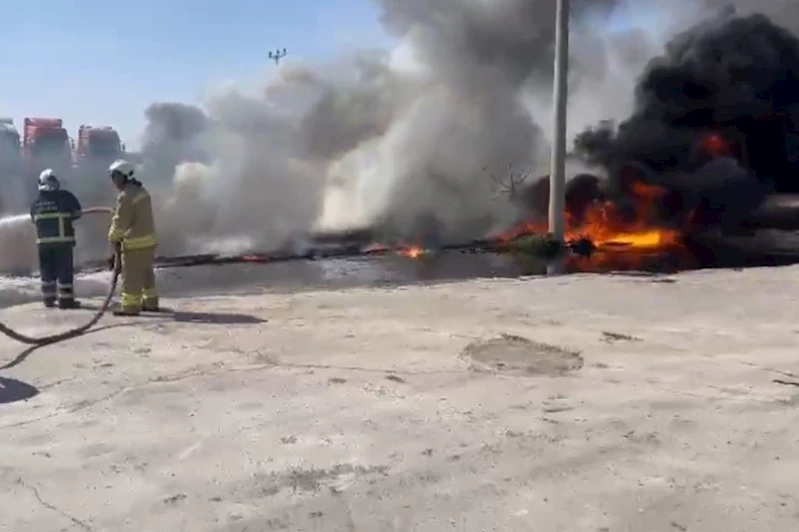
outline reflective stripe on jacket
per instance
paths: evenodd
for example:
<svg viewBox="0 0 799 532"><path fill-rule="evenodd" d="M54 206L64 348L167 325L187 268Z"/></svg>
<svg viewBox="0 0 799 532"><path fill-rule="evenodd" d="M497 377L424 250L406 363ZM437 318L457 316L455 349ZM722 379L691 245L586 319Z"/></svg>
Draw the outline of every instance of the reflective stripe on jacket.
<svg viewBox="0 0 799 532"><path fill-rule="evenodd" d="M150 195L144 187L137 181L131 180L118 195L116 208L108 235L108 240L113 244L121 244L124 250L142 249L157 246L157 239Z"/></svg>
<svg viewBox="0 0 799 532"><path fill-rule="evenodd" d="M73 194L64 190L46 190L40 192L37 198L33 203L30 210L31 218L36 227L37 237L37 244L76 243L73 221L81 217L81 205Z"/></svg>

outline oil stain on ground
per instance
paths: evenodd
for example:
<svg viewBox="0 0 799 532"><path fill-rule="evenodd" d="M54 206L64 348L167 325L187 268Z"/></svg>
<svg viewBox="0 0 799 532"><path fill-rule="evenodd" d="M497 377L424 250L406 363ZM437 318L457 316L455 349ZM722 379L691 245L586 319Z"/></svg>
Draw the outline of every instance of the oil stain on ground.
<svg viewBox="0 0 799 532"><path fill-rule="evenodd" d="M503 334L495 338L473 342L462 351L461 357L469 361L474 371L494 371L530 375L558 375L581 369L585 363L580 353L551 345L532 341L519 336Z"/></svg>

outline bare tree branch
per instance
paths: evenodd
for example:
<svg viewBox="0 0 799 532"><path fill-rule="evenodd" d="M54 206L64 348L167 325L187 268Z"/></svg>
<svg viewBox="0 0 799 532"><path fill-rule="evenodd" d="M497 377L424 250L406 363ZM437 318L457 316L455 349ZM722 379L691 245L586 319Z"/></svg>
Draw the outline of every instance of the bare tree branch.
<svg viewBox="0 0 799 532"><path fill-rule="evenodd" d="M508 163L506 167L500 172L492 172L486 165L483 170L488 173L492 181L492 194L496 197L501 195L506 196L512 201L516 199L521 192L530 175L529 170L524 169L520 170L513 167L512 163Z"/></svg>

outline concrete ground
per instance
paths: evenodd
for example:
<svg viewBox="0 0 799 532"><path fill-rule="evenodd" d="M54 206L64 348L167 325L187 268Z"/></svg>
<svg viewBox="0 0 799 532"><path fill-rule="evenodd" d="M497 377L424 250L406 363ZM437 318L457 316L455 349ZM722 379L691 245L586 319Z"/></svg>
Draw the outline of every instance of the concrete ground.
<svg viewBox="0 0 799 532"><path fill-rule="evenodd" d="M742 532L799 530L799 268L695 272L670 277L578 276L551 279L489 280L387 289L374 288L170 300L174 314L127 319L104 318L100 329L83 337L30 352L8 339L0 345L0 464L0 529L15 532L68 531L158 532L251 531L365 531ZM4 310L1 319L29 333L44 333L87 319L90 311L50 312L28 305Z"/></svg>

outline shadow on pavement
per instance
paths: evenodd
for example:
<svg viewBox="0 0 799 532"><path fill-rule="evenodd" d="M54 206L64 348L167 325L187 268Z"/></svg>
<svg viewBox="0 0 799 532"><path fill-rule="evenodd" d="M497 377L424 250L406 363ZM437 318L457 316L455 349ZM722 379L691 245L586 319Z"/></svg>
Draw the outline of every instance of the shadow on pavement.
<svg viewBox="0 0 799 532"><path fill-rule="evenodd" d="M39 390L33 386L15 379L0 377L0 404L8 404L29 399L39 394Z"/></svg>
<svg viewBox="0 0 799 532"><path fill-rule="evenodd" d="M190 312L186 311L174 311L164 310L158 315L169 316L176 322L183 323L220 324L224 325L243 324L258 324L267 323L267 320L249 314L233 313Z"/></svg>
<svg viewBox="0 0 799 532"><path fill-rule="evenodd" d="M183 323L224 324L230 325L237 324L257 324L266 323L268 321L248 314L232 313L223 313L183 311L166 308L162 308L159 312L144 312L139 317L161 318L170 319L176 322ZM91 304L81 304L81 310L98 311L101 307ZM122 324L92 329L92 331L97 331L121 325ZM111 315L110 310L107 315Z"/></svg>
<svg viewBox="0 0 799 532"><path fill-rule="evenodd" d="M153 318L173 321L179 323L215 325L258 324L267 323L267 320L248 314L234 313L224 313L180 311L164 308L160 311L150 313L146 312L135 318L128 318L135 320L139 318ZM23 363L34 352L42 346L30 346L24 350L11 361L1 366L0 370L10 369ZM126 321L93 328L84 334L90 334L114 328L135 326L139 321ZM82 310L96 310L100 307L93 308L87 305L82 307Z"/></svg>
<svg viewBox="0 0 799 532"><path fill-rule="evenodd" d="M179 323L193 323L215 325L234 325L238 324L242 325L267 323L267 320L248 314L221 312L217 313L211 312L197 312L176 310L162 307L159 311L148 312L146 311L140 315L131 319L144 318L159 318L173 321Z"/></svg>
<svg viewBox="0 0 799 532"><path fill-rule="evenodd" d="M13 368L24 362L31 354L40 348L51 344L39 345L30 346L25 349L11 361L1 366L0 365L0 370L5 370ZM90 334L101 331L131 325L130 323L120 323L116 324L93 328L83 334Z"/></svg>

